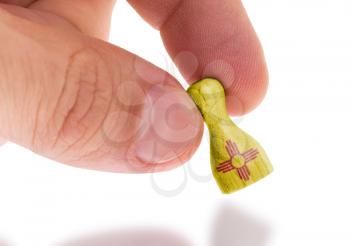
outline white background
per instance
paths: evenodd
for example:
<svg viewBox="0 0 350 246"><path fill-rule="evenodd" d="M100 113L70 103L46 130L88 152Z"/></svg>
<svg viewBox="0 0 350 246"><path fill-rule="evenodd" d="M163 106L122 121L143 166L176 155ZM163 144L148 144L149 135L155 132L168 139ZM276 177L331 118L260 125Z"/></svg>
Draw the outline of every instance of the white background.
<svg viewBox="0 0 350 246"><path fill-rule="evenodd" d="M98 172L78 169L50 161L12 144L8 144L0 148L0 245L22 245L26 246L57 245L95 246L100 245L144 246L163 245L185 246L189 245L212 246L350 245L350 163L349 159L350 121L349 113L350 97L350 2L338 0L246 0L245 5L264 47L270 72L270 88L266 98L259 108L239 121L239 126L258 139L269 155L275 168L274 173L262 181L246 189L228 196L221 195L212 179L197 177L210 175L208 140L204 138L202 144L191 161L183 167L167 173L151 175L130 175ZM138 54L182 79L168 58L164 59L165 53L158 33L142 21L124 0L119 0L114 13L111 37L112 42ZM152 177L160 189L175 189L183 183L184 177L188 177L183 190L177 196L167 197L158 193L150 181Z"/></svg>

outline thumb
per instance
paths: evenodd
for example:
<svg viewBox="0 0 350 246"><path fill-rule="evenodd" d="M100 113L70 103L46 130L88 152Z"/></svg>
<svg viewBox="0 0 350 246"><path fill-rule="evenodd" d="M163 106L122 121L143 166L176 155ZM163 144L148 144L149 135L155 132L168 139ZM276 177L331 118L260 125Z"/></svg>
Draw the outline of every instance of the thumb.
<svg viewBox="0 0 350 246"><path fill-rule="evenodd" d="M118 172L146 172L167 170L183 163L190 158L200 141L203 128L201 116L190 98L177 81L167 73L131 53L102 41L85 36L74 29L62 25L69 25L56 18L44 17L37 18L33 14L29 14L30 21L2 12L0 16L0 39L4 40L0 49L0 135L39 154L60 162L84 168Z"/></svg>

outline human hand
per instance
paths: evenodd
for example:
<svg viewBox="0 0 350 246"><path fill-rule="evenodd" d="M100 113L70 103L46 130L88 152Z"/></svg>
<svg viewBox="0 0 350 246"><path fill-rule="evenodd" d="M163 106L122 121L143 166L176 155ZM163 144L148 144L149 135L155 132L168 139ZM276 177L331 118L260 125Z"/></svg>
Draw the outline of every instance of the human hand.
<svg viewBox="0 0 350 246"><path fill-rule="evenodd" d="M187 161L199 145L203 129L202 118L187 93L172 76L135 55L106 42L114 0L0 0L0 137L23 146L39 154L60 162L80 167L114 172L151 172L171 169ZM170 55L187 81L191 83L205 77L215 77L223 83L227 96L227 105L231 115L242 115L256 107L263 98L267 87L267 72L262 49L240 0L223 0L219 1L205 0L129 0L129 2L144 19L160 31L164 43Z"/></svg>

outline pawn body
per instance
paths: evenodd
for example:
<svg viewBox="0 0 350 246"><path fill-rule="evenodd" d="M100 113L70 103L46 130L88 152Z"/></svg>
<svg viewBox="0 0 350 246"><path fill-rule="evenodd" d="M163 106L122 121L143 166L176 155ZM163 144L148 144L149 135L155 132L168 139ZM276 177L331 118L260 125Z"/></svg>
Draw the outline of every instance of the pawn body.
<svg viewBox="0 0 350 246"><path fill-rule="evenodd" d="M228 194L243 188L259 180L272 172L272 167L268 158L265 152L255 139L250 136L235 125L230 118L226 110L225 93L223 88L219 81L212 79L205 79L193 84L188 90L188 92L201 112L210 134L210 143L211 165L213 174L222 192Z"/></svg>

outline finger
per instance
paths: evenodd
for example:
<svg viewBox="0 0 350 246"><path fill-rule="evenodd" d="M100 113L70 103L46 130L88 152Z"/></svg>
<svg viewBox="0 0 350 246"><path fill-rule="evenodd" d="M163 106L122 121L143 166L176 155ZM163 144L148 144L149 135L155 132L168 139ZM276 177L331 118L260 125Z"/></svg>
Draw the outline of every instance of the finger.
<svg viewBox="0 0 350 246"><path fill-rule="evenodd" d="M219 1L205 0L156 0L152 1L142 0L127 0L141 15L147 21L153 26L159 29L165 45L170 55L188 82L192 83L204 77L213 77L219 79L223 84L226 90L229 113L236 115L242 115L254 109L261 101L266 93L268 76L262 48L240 0L223 0Z"/></svg>
<svg viewBox="0 0 350 246"><path fill-rule="evenodd" d="M110 26L110 21L114 4L115 4L116 0L59 0L61 1L53 0L39 0L32 3L29 8L49 12L57 15L63 17L75 26L84 33L94 37L100 38L106 40L108 39L109 32Z"/></svg>
<svg viewBox="0 0 350 246"><path fill-rule="evenodd" d="M149 172L167 170L180 165L188 160L198 146L202 135L203 123L194 103L176 80L167 73L138 57L124 50L97 39L90 38L73 29L66 27L67 23L54 18L50 15L37 15L25 9L12 6L10 13L7 7L0 8L0 40L3 40L0 51L0 136L30 149L37 153L58 161L79 167L116 172Z"/></svg>

